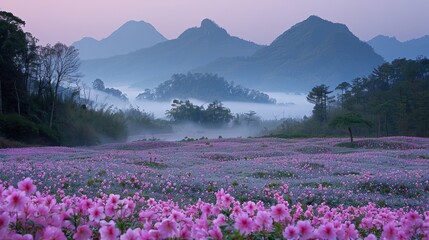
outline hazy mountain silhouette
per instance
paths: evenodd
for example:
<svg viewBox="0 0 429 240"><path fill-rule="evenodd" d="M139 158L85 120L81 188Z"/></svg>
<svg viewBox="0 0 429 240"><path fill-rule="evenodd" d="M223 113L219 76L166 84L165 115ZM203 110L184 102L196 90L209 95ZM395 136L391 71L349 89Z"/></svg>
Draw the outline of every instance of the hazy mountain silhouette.
<svg viewBox="0 0 429 240"><path fill-rule="evenodd" d="M186 72L191 69L202 66L222 57L248 56L256 52L261 46L254 43L230 36L227 32L212 21L208 19L204 19L199 27L190 28L184 32L176 39L163 42L151 47L143 49L129 54L98 60L84 61L82 65L82 72L86 75L85 78L89 80L99 78L107 82L112 82L133 83L140 86L147 87L153 87L165 80L169 79L172 74Z"/></svg>
<svg viewBox="0 0 429 240"><path fill-rule="evenodd" d="M420 38L407 41L401 42L394 37L390 37L381 35L379 35L367 42L374 48L374 50L382 56L383 56L386 61L391 61L398 58L402 58L415 59L420 56L429 57L429 35L424 36Z"/></svg>
<svg viewBox="0 0 429 240"><path fill-rule="evenodd" d="M79 49L81 59L89 59L104 58L122 54L126 54L140 49L150 47L158 43L168 40L162 35L150 24L143 21L129 21L123 25L109 36L99 41L89 37L84 38L72 44Z"/></svg>
<svg viewBox="0 0 429 240"><path fill-rule="evenodd" d="M335 88L337 84L343 81L349 81L356 77L368 75L373 69L383 62L383 58L374 52L370 46L353 35L345 25L324 20L316 16L311 16L304 21L297 24L282 34L268 46L261 49L249 58L237 58L221 59L204 67L194 70L200 72L213 72L247 86L264 90L307 91L313 86L323 83Z"/></svg>

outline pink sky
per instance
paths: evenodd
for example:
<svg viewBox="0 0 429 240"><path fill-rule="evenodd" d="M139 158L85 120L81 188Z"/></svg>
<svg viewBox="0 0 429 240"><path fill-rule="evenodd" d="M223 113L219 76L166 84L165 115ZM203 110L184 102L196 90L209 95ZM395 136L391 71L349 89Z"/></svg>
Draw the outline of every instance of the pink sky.
<svg viewBox="0 0 429 240"><path fill-rule="evenodd" d="M161 33L169 39L175 38L187 28L199 25L202 19L209 18L213 20L233 35L262 44L268 44L279 35L296 23L306 19L310 15L317 15L330 21L343 23L362 40L368 40L379 34L395 36L400 40L407 40L429 34L429 1L425 0L257 0L1 0L0 9L4 11L10 11L27 22L25 29L40 39L40 43L54 43L59 41L69 44L82 38L88 36L98 39L104 38L128 20L143 20L152 24Z"/></svg>

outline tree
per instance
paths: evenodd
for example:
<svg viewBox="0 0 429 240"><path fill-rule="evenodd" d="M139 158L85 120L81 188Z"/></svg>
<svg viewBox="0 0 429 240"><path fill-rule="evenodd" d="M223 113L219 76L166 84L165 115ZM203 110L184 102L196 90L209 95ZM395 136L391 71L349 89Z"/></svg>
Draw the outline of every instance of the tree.
<svg viewBox="0 0 429 240"><path fill-rule="evenodd" d="M317 119L317 120L321 122L325 122L327 119L327 102L334 98L330 96L327 96L333 92L329 91L329 87L323 84L312 88L310 92L307 97L308 102L309 102L315 105L313 109L313 117Z"/></svg>
<svg viewBox="0 0 429 240"><path fill-rule="evenodd" d="M193 104L188 100L185 101L174 99L172 105L172 109L166 111L166 113L167 117L175 121L184 121L201 122L203 119L203 107L198 106Z"/></svg>
<svg viewBox="0 0 429 240"><path fill-rule="evenodd" d="M353 138L352 127L363 126L371 127L372 126L371 122L368 121L363 119L359 114L353 113L349 113L342 115L338 116L331 121L329 125L332 127L345 127L348 129L350 137L351 143L353 143Z"/></svg>
<svg viewBox="0 0 429 240"><path fill-rule="evenodd" d="M0 113L7 112L16 112L21 115L21 96L28 94L25 76L25 68L26 54L28 54L29 48L28 34L23 31L22 28L25 24L25 22L11 13L3 11L0 11Z"/></svg>
<svg viewBox="0 0 429 240"><path fill-rule="evenodd" d="M93 89L101 91L104 91L105 90L105 86L103 81L101 79L97 79L93 81L92 85Z"/></svg>
<svg viewBox="0 0 429 240"><path fill-rule="evenodd" d="M233 117L229 108L224 107L222 103L221 102L216 100L208 105L207 109L204 112L204 122L209 124L216 125L222 125L231 121Z"/></svg>
<svg viewBox="0 0 429 240"><path fill-rule="evenodd" d="M44 49L43 53L42 60L44 67L44 72L43 76L47 82L51 95L51 107L50 114L49 127L52 128L56 103L58 99L58 95L60 86L64 86L65 83L71 84L77 82L80 76L79 71L80 63L78 50L72 46L67 46L61 43L58 43L53 46L47 45Z"/></svg>
<svg viewBox="0 0 429 240"><path fill-rule="evenodd" d="M336 90L340 90L341 92L340 98L341 108L345 109L344 108L344 103L348 95L349 97L350 93L349 89L351 88L351 84L347 82L342 82L334 89Z"/></svg>

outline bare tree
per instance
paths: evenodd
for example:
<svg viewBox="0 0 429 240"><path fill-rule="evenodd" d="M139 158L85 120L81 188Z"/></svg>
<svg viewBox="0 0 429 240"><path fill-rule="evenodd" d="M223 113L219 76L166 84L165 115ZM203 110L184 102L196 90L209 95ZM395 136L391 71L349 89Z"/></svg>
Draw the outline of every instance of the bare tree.
<svg viewBox="0 0 429 240"><path fill-rule="evenodd" d="M67 83L68 84L76 83L81 75L79 72L80 62L78 50L74 47L65 45L61 43L58 43L53 46L47 45L42 51L43 54L42 59L42 77L41 81L48 86L50 92L51 98L51 108L49 124L50 128L52 127L56 105L58 99L59 89Z"/></svg>

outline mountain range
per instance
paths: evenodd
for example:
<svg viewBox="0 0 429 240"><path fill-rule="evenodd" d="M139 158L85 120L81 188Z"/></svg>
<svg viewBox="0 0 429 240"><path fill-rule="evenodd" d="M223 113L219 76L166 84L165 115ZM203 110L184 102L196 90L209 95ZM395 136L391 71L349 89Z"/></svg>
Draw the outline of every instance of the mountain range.
<svg viewBox="0 0 429 240"><path fill-rule="evenodd" d="M390 37L381 35L379 35L367 42L374 48L374 50L382 56L383 56L386 61L391 61L398 58L403 58L414 59L421 56L429 57L429 35L423 36L423 37L402 42L398 40L394 37Z"/></svg>
<svg viewBox="0 0 429 240"><path fill-rule="evenodd" d="M384 62L382 57L375 53L373 49L366 43L361 41L343 24L329 22L316 16L311 16L307 19L295 25L275 39L270 45L259 50L247 58L232 58L219 60L196 70L200 72L212 72L223 76L227 79L242 83L246 82L248 87L266 90L272 90L277 89L298 91L307 90L318 84L326 84L332 87L343 81L349 81L356 77L368 75L377 66Z"/></svg>
<svg viewBox="0 0 429 240"><path fill-rule="evenodd" d="M122 84L133 84L138 87L153 87L162 82L170 78L173 74L186 72L199 66L202 66L223 57L230 57L251 55L263 46L231 36L225 30L209 19L204 19L201 23L200 27L191 28L183 32L178 38L159 43L151 47L145 48L128 54L102 59L83 61L82 67L82 71L87 79L93 79L100 78L104 81L118 85L118 81Z"/></svg>
<svg viewBox="0 0 429 240"><path fill-rule="evenodd" d="M83 60L112 57L116 55L125 54L144 48L150 47L158 43L168 40L161 34L150 24L143 21L128 21L109 36L99 41L93 38L86 37L72 44L74 46L79 50L81 59Z"/></svg>
<svg viewBox="0 0 429 240"><path fill-rule="evenodd" d="M309 18L295 25L275 39L269 46L263 46L229 35L227 31L208 19L202 21L200 27L191 28L183 32L177 39L169 40L130 53L103 59L98 59L83 61L81 69L87 81L92 81L98 77L114 86L129 85L143 89L153 87L169 78L176 73L199 72L216 73L230 81L250 87L266 91L302 91L306 92L314 86L323 83L334 88L338 83L351 80L356 77L366 76L376 67L384 62L383 58L375 52L371 46L360 40L343 24L333 23L315 16Z"/></svg>

